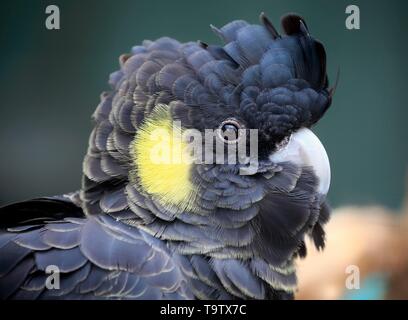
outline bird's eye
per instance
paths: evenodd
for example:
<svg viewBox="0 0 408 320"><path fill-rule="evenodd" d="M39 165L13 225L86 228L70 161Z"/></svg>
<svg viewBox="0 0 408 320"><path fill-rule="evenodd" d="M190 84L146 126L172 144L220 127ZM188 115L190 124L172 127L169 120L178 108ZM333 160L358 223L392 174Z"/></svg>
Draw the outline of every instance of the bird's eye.
<svg viewBox="0 0 408 320"><path fill-rule="evenodd" d="M234 119L227 119L220 124L218 132L220 139L226 143L236 143L239 139L242 134L241 130L240 130L242 127L238 121Z"/></svg>

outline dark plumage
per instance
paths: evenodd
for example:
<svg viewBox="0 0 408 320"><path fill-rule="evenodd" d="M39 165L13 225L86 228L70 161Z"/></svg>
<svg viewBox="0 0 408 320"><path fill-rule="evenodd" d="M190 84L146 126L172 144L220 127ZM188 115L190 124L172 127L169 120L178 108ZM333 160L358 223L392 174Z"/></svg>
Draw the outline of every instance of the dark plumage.
<svg viewBox="0 0 408 320"><path fill-rule="evenodd" d="M281 19L284 35L280 35L265 15L261 15L262 25L250 25L243 21L235 21L213 31L225 42L223 46L192 42L183 44L169 38L147 41L120 58L121 69L110 76L111 91L103 93L93 117L95 124L84 161L82 187L78 192L58 197L36 199L0 208L0 297L4 299L218 299L250 298L259 299L291 299L296 286L294 257L306 255L304 236L310 234L318 247L324 247L324 232L321 226L328 220L329 212L324 195L317 193L318 178L311 168L301 167L293 163L272 163L268 156L277 150L280 142L301 128L311 126L323 116L331 102L326 71L326 59L323 45L311 37L303 18L292 14ZM244 176L238 174L239 165L204 164L191 166L191 181L198 187L193 200L197 213L166 205L144 190L137 176L137 162L133 162L130 146L138 134L138 130L159 105L167 105L174 120L181 120L183 128L214 129L226 118L235 117L247 128L259 130L259 169L254 175ZM61 269L61 290L49 290L45 287L46 267L54 264Z"/></svg>

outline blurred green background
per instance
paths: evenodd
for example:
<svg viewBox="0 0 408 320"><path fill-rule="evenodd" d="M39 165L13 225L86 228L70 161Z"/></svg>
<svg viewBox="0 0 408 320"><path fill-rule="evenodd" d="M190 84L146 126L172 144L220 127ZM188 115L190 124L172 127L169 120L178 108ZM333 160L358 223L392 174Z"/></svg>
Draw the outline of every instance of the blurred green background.
<svg viewBox="0 0 408 320"><path fill-rule="evenodd" d="M325 44L328 56L329 75L333 83L338 67L342 73L332 108L316 129L330 156L332 168L332 184L329 196L332 205L380 203L395 208L399 207L404 191L404 175L408 163L407 132L406 126L408 115L405 99L408 92L406 54L407 50L408 2L393 0L384 1L270 0L245 1L241 0L173 1L160 0L70 1L18 1L2 1L0 12L0 151L0 204L37 196L58 194L77 189L80 184L82 159L86 150L88 136L92 127L90 116L98 103L100 92L108 88L107 83L108 75L118 68L118 56L145 39L153 39L166 35L185 41L201 39L206 42L219 42L208 27L210 23L220 26L234 19L242 19L256 23L262 10L279 26L280 15L294 10L304 16L313 35ZM350 4L357 4L361 11L361 30L348 31L345 27L345 7ZM61 11L61 30L47 30L44 23L46 18L45 9L48 4L57 4Z"/></svg>

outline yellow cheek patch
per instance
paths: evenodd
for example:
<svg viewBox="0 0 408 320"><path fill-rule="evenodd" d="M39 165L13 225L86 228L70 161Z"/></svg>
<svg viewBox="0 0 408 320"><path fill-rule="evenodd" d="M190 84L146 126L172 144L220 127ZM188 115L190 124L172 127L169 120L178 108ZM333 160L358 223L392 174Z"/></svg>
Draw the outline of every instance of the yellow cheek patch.
<svg viewBox="0 0 408 320"><path fill-rule="evenodd" d="M175 209L182 210L193 210L194 187L190 179L191 167L192 162L187 143L183 142L181 138L181 129L177 122L173 122L167 106L156 106L154 113L141 125L131 146L131 154L136 168L134 173L137 177L139 184L143 190L159 201L161 205Z"/></svg>

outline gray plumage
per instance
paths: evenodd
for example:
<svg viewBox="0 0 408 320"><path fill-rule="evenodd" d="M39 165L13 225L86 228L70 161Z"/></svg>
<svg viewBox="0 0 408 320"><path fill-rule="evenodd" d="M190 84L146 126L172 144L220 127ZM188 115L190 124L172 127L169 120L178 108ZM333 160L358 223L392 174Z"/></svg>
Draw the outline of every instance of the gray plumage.
<svg viewBox="0 0 408 320"><path fill-rule="evenodd" d="M309 233L319 248L324 246L323 224L328 220L329 210L324 197L316 192L318 181L312 170L289 163L273 164L265 157L286 137L300 128L311 126L321 118L330 104L324 47L310 36L302 19L296 15L287 15L282 22L286 35L280 36L267 18L261 15L262 25L250 25L244 21L234 21L220 29L212 28L226 44L219 46L193 42L182 44L173 39L165 38L145 42L120 59L121 69L110 76L112 90L101 95L101 101L93 115L95 126L89 138L89 147L83 163L83 181L80 191L65 196L37 199L0 208L0 299L247 299L291 299L297 284L293 260L306 254L304 238ZM185 126L201 130L218 126L220 120L229 115L237 115L243 118L249 128L258 128L260 133L260 168L254 176L240 176L237 165L199 165L193 167L192 178L200 187L196 201L199 211L194 213L167 207L145 192L130 175L134 167L129 147L142 123L161 104L169 105L173 118L180 119ZM61 289L49 290L45 285L46 267L54 264L61 270Z"/></svg>

